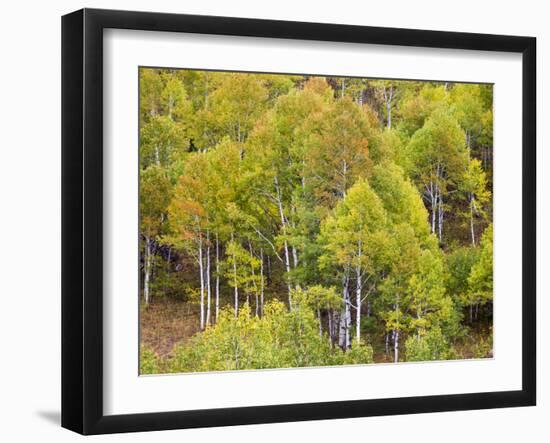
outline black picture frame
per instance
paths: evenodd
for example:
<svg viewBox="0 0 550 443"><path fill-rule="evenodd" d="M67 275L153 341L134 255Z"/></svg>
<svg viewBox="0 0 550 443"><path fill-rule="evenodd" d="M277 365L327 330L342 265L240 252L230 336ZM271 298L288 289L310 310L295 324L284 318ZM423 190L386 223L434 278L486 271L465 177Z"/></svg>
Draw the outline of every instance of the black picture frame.
<svg viewBox="0 0 550 443"><path fill-rule="evenodd" d="M536 405L536 38L524 37L400 29L158 13L83 9L64 16L62 20L62 426L82 434L95 434L326 419L524 406ZM522 54L523 77L522 118L523 196L522 267L522 390L493 392L299 404L293 404L121 415L103 415L103 302L102 298L103 224L103 30L108 28L291 39L507 52Z"/></svg>

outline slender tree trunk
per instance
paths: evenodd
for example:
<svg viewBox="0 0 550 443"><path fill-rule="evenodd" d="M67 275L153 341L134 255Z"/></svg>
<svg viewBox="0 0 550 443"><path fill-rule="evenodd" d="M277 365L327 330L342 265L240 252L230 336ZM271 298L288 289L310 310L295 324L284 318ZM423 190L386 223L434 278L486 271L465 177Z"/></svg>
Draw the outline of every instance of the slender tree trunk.
<svg viewBox="0 0 550 443"><path fill-rule="evenodd" d="M260 315L263 316L264 302L264 261L263 248L261 248L260 251Z"/></svg>
<svg viewBox="0 0 550 443"><path fill-rule="evenodd" d="M321 316L321 312L319 307L317 307L317 316L319 323L319 334L321 338L323 334L322 323Z"/></svg>
<svg viewBox="0 0 550 443"><path fill-rule="evenodd" d="M399 360L399 329L395 328L393 332L394 348L394 361L396 364ZM397 314L397 325L399 325L399 294L397 294L397 298L396 302L394 306Z"/></svg>
<svg viewBox="0 0 550 443"><path fill-rule="evenodd" d="M200 280L200 329L204 331L205 323L205 312L204 299L205 287L204 274L203 251L202 237L199 233L198 252L198 257Z"/></svg>
<svg viewBox="0 0 550 443"><path fill-rule="evenodd" d="M259 315L259 300L257 283L256 282L255 271L252 265L251 266L251 271L253 283L255 299L255 316L258 317ZM253 259L254 256L251 242L248 239L249 251L250 255Z"/></svg>
<svg viewBox="0 0 550 443"><path fill-rule="evenodd" d="M331 345L332 347L334 343L334 336L333 317L333 310L329 309L327 314L328 320L328 330L329 338Z"/></svg>
<svg viewBox="0 0 550 443"><path fill-rule="evenodd" d="M388 91L384 86L383 92L385 101L387 117L387 121L386 125L388 129L391 128L392 120L391 122L392 102L394 94L394 88L392 83Z"/></svg>
<svg viewBox="0 0 550 443"><path fill-rule="evenodd" d="M389 334L386 330L385 337L385 349L386 357L389 357L390 352L389 349Z"/></svg>
<svg viewBox="0 0 550 443"><path fill-rule="evenodd" d="M167 259L166 259L168 271L170 270L171 262L171 247L169 246L168 248ZM163 290L165 294L167 290L167 284L166 286L167 280L168 279L164 279L163 286Z"/></svg>
<svg viewBox="0 0 550 443"><path fill-rule="evenodd" d="M394 361L396 364L399 360L399 330L397 330L395 331L394 340Z"/></svg>
<svg viewBox="0 0 550 443"><path fill-rule="evenodd" d="M435 234L435 216L437 209L437 195L435 192L435 186L433 180L431 180L430 183L430 193L432 220L432 234Z"/></svg>
<svg viewBox="0 0 550 443"><path fill-rule="evenodd" d="M344 305L341 316L340 320L339 341L339 345L342 349L346 350L350 348L350 334L351 318L349 292L349 275L347 270L344 277L343 291L343 295Z"/></svg>
<svg viewBox="0 0 550 443"><path fill-rule="evenodd" d="M206 320L206 326L211 324L211 298L212 293L211 288L211 271L210 248L211 250L210 241L210 234L207 230L207 235L206 258L206 275L207 297Z"/></svg>
<svg viewBox="0 0 550 443"><path fill-rule="evenodd" d="M216 233L216 261L215 265L216 269L215 299L215 318L216 322L218 321L219 311L220 289L220 272L219 249L219 240L218 233Z"/></svg>
<svg viewBox="0 0 550 443"><path fill-rule="evenodd" d="M150 300L150 287L151 261L151 251L150 240L148 236L145 236L145 249L144 272L144 296L145 304L148 305Z"/></svg>
<svg viewBox="0 0 550 443"><path fill-rule="evenodd" d="M356 288L356 340L358 345L360 343L361 333L361 307L362 285L362 275L360 262L356 267L356 281L357 279ZM362 252L362 243L359 239L358 246L358 261L361 262Z"/></svg>
<svg viewBox="0 0 550 443"><path fill-rule="evenodd" d="M340 339L339 335L340 321L341 321L340 316L341 312L333 310L332 312L333 316L332 315L333 321L332 319L333 334L332 332L333 340L333 344L335 344L339 346Z"/></svg>
<svg viewBox="0 0 550 443"><path fill-rule="evenodd" d="M277 196L278 208L282 226L282 232L285 237L284 243L285 259L285 266L287 274L287 281L288 295L289 307L292 311L292 302L290 278L290 261L289 248L288 243L286 239L286 222L282 202L282 198L278 178L279 177L275 176L275 185Z"/></svg>
<svg viewBox="0 0 550 443"><path fill-rule="evenodd" d="M364 103L364 95L365 91L362 87L359 93L357 101L360 106L363 107Z"/></svg>
<svg viewBox="0 0 550 443"><path fill-rule="evenodd" d="M293 245L292 247L293 265L294 268L297 268L298 264L298 254L297 250Z"/></svg>
<svg viewBox="0 0 550 443"><path fill-rule="evenodd" d="M236 255L234 251L233 256L233 267L234 289L234 313L236 318L238 315L238 307L239 303L238 302L239 296L238 289L237 270ZM231 240L234 244L234 236L232 232L231 236Z"/></svg>
<svg viewBox="0 0 550 443"><path fill-rule="evenodd" d="M472 245L475 246L475 238L474 219L474 204L473 195L474 194L470 193L470 225L471 237Z"/></svg>
<svg viewBox="0 0 550 443"><path fill-rule="evenodd" d="M155 145L155 162L157 166L160 166L160 160L159 149L158 145Z"/></svg>
<svg viewBox="0 0 550 443"><path fill-rule="evenodd" d="M267 256L267 275L266 277L267 281L266 280L267 285L270 285L271 283L271 259L269 253Z"/></svg>
<svg viewBox="0 0 550 443"><path fill-rule="evenodd" d="M347 188L347 183L348 165L346 160L344 159L342 163L342 185L341 194L342 198L346 198Z"/></svg>
<svg viewBox="0 0 550 443"><path fill-rule="evenodd" d="M437 208L438 216L438 237L440 242L442 242L443 228L444 211L443 204L443 199L441 185L442 180L443 176L443 171L441 166L438 162L436 172L437 181L435 185L435 203Z"/></svg>
<svg viewBox="0 0 550 443"><path fill-rule="evenodd" d="M442 195L440 188L438 194L439 194L438 211L438 231L439 241L442 242L443 228L444 213Z"/></svg>
<svg viewBox="0 0 550 443"><path fill-rule="evenodd" d="M471 235L472 245L475 246L475 240L474 217L474 207L475 203L474 198L474 193L470 191L469 195L470 215L470 231ZM467 148L468 158L468 163L470 163L471 153L471 136L469 131L466 131Z"/></svg>

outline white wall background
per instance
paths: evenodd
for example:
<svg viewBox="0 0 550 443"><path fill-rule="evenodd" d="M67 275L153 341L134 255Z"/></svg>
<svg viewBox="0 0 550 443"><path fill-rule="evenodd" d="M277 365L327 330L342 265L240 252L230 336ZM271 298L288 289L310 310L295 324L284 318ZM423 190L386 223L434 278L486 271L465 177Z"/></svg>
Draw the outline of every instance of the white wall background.
<svg viewBox="0 0 550 443"><path fill-rule="evenodd" d="M550 288L550 278L546 269L550 264L550 235L540 228L550 221L549 182L542 177L544 171L550 174L550 156L543 154L543 137L548 131L544 126L549 119L550 89L543 88L543 77L549 75L550 38L545 3L536 0L485 2L466 0L444 3L436 0L336 1L281 0L268 2L240 0L204 0L186 3L163 0L143 0L79 1L53 0L49 2L14 1L3 4L0 46L0 231L0 410L0 440L8 442L46 441L61 442L79 441L84 438L59 427L60 401L60 15L82 7L128 9L366 25L537 36L538 41L539 255L539 383L537 407L298 423L134 434L94 437L94 441L168 442L176 441L228 442L330 442L343 438L356 441L458 442L471 441L521 441L544 442L550 437L550 383L546 380L550 370L549 356L550 322L543 323L550 305L544 296Z"/></svg>

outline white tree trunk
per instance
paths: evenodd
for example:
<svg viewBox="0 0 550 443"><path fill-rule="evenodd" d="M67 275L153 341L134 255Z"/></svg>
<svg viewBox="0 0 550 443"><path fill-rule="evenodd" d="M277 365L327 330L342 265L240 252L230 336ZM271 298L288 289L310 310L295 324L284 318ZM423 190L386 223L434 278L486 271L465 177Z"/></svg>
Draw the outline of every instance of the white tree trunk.
<svg viewBox="0 0 550 443"><path fill-rule="evenodd" d="M145 236L145 249L144 272L144 296L145 304L148 305L150 298L150 287L151 261L151 251L150 240L148 236Z"/></svg>
<svg viewBox="0 0 550 443"><path fill-rule="evenodd" d="M333 319L332 323L333 331L332 333L333 337L333 343L335 344L339 344L339 334L340 316L341 312L339 311L333 310Z"/></svg>
<svg viewBox="0 0 550 443"><path fill-rule="evenodd" d="M334 341L334 337L333 318L333 313L331 309L329 309L327 317L328 317L328 332L330 340L331 346L333 346Z"/></svg>
<svg viewBox="0 0 550 443"><path fill-rule="evenodd" d="M160 164L160 158L158 145L155 145L155 161L158 167Z"/></svg>
<svg viewBox="0 0 550 443"><path fill-rule="evenodd" d="M394 336L394 362L397 363L399 358L399 330L396 330Z"/></svg>
<svg viewBox="0 0 550 443"><path fill-rule="evenodd" d="M443 229L444 210L443 205L443 199L442 192L440 184L443 178L443 169L442 167L438 162L436 172L437 181L435 185L435 203L437 208L438 218L438 237L440 242L442 241Z"/></svg>
<svg viewBox="0 0 550 443"><path fill-rule="evenodd" d="M339 345L342 349L346 350L350 348L351 342L350 337L351 315L350 307L349 290L349 276L347 272L345 276L344 276L343 295L344 306L343 307L340 320L339 337Z"/></svg>
<svg viewBox="0 0 550 443"><path fill-rule="evenodd" d="M204 294L205 290L204 273L203 252L202 237L199 233L198 252L198 259L200 279L200 329L204 331L205 323L205 317Z"/></svg>
<svg viewBox="0 0 550 443"><path fill-rule="evenodd" d="M297 250L293 245L292 247L293 263L293 267L296 268L297 268L298 264L298 254Z"/></svg>
<svg viewBox="0 0 550 443"><path fill-rule="evenodd" d="M438 233L439 241L442 242L443 228L444 213L443 204L442 193L440 189L439 190L438 195L439 193L438 212Z"/></svg>
<svg viewBox="0 0 550 443"><path fill-rule="evenodd" d="M263 316L264 302L264 261L263 248L261 248L260 251L260 315Z"/></svg>
<svg viewBox="0 0 550 443"><path fill-rule="evenodd" d="M281 221L283 236L285 236L284 244L285 258L285 266L287 274L287 281L288 295L289 307L292 311L292 303L290 277L289 278L291 268L290 265L290 259L289 248L288 243L286 239L286 219L284 213L282 202L282 198L277 175L274 179L277 196L278 208Z"/></svg>
<svg viewBox="0 0 550 443"><path fill-rule="evenodd" d="M257 284L256 279L255 271L253 266L251 266L251 273L253 281L254 292L255 298L255 316L258 317L259 315L259 297ZM251 241L249 240L248 239L249 251L250 255L253 259L254 257Z"/></svg>
<svg viewBox="0 0 550 443"><path fill-rule="evenodd" d="M206 325L211 325L211 275L210 246L210 235L208 230L207 232L207 236L206 257L206 281L207 295L206 318Z"/></svg>
<svg viewBox="0 0 550 443"><path fill-rule="evenodd" d="M238 291L237 268L236 259L236 255L234 252L233 257L233 266L234 288L234 314L236 318L238 315L238 300L239 296ZM232 232L231 237L232 242L234 242L234 237Z"/></svg>
<svg viewBox="0 0 550 443"><path fill-rule="evenodd" d="M383 91L385 102L387 114L387 123L386 125L388 129L391 128L391 120L392 102L394 95L394 88L392 83L388 91L384 86Z"/></svg>
<svg viewBox="0 0 550 443"><path fill-rule="evenodd" d="M347 188L347 183L348 165L346 160L344 159L342 163L342 187L341 192L342 198L346 198Z"/></svg>
<svg viewBox="0 0 550 443"><path fill-rule="evenodd" d="M399 358L399 329L395 329L393 332L394 346L394 362L397 363ZM397 322L399 326L399 295L397 295L397 301L395 305L395 308L397 312Z"/></svg>
<svg viewBox="0 0 550 443"><path fill-rule="evenodd" d="M470 224L471 238L472 244L474 247L476 243L475 240L474 217L474 206L475 202L474 201L474 197L473 193L470 193Z"/></svg>
<svg viewBox="0 0 550 443"><path fill-rule="evenodd" d="M431 233L434 234L435 232L436 219L437 203L434 184L433 179L431 182L430 180L429 194L431 205Z"/></svg>
<svg viewBox="0 0 550 443"><path fill-rule="evenodd" d="M360 343L361 333L361 327L360 329L361 321L361 306L362 302L361 298L362 294L362 276L361 267L360 263L356 267L356 281L357 279L356 289L356 340L358 345ZM358 246L358 258L359 262L361 261L362 253L362 243L359 239Z"/></svg>

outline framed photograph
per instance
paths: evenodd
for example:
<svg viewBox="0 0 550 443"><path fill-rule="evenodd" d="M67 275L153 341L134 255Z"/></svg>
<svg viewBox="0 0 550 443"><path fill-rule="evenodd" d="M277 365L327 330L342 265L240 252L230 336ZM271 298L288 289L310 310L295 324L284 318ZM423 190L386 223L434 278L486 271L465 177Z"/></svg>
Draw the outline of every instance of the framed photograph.
<svg viewBox="0 0 550 443"><path fill-rule="evenodd" d="M93 434L536 405L536 284L535 77L536 43L535 38L217 17L84 9L62 17L62 426L83 434Z"/></svg>

